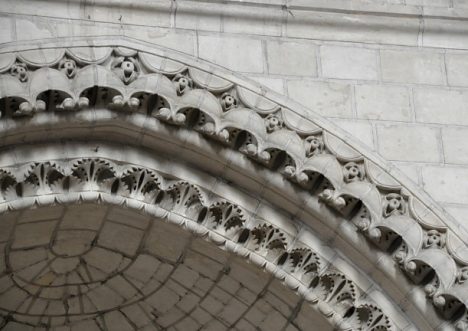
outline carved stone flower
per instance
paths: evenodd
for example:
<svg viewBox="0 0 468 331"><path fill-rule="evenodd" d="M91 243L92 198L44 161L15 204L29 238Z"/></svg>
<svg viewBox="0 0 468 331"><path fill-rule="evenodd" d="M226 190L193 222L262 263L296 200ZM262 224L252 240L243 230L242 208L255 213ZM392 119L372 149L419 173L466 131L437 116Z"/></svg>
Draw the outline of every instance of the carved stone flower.
<svg viewBox="0 0 468 331"><path fill-rule="evenodd" d="M184 94L185 92L193 87L193 83L192 79L186 76L181 74L177 74L173 79L173 82L175 82L177 93L180 95Z"/></svg>
<svg viewBox="0 0 468 331"><path fill-rule="evenodd" d="M306 156L309 157L314 155L321 154L323 151L324 144L321 138L316 136L310 136L305 139Z"/></svg>
<svg viewBox="0 0 468 331"><path fill-rule="evenodd" d="M237 107L238 103L236 98L227 92L226 92L222 94L221 99L221 104L223 108L224 111L227 111L232 109L233 108Z"/></svg>
<svg viewBox="0 0 468 331"><path fill-rule="evenodd" d="M265 120L266 122L266 128L268 133L270 133L280 129L283 127L283 121L277 116L273 114L271 114L267 116Z"/></svg>
<svg viewBox="0 0 468 331"><path fill-rule="evenodd" d="M18 63L13 64L13 65L10 70L11 75L12 75L16 77L22 82L26 82L28 79L28 72L26 64L17 62Z"/></svg>
<svg viewBox="0 0 468 331"><path fill-rule="evenodd" d="M125 84L129 84L137 78L139 74L139 66L137 62L134 58L130 57L117 57L112 64L112 69L122 80Z"/></svg>
<svg viewBox="0 0 468 331"><path fill-rule="evenodd" d="M60 61L58 66L59 70L63 72L68 78L72 78L75 76L77 69L76 63L74 60L65 58Z"/></svg>
<svg viewBox="0 0 468 331"><path fill-rule="evenodd" d="M445 239L443 234L436 230L432 229L433 230L429 230L426 234L424 243L424 247L428 248L432 247L441 248L446 245L445 244Z"/></svg>
<svg viewBox="0 0 468 331"><path fill-rule="evenodd" d="M384 205L384 216L389 217L387 216L396 215L401 215L405 213L406 211L406 203L401 195L396 193L391 193L385 196Z"/></svg>
<svg viewBox="0 0 468 331"><path fill-rule="evenodd" d="M344 178L346 182L351 182L364 179L364 172L361 165L358 164L354 162L349 162L344 165Z"/></svg>

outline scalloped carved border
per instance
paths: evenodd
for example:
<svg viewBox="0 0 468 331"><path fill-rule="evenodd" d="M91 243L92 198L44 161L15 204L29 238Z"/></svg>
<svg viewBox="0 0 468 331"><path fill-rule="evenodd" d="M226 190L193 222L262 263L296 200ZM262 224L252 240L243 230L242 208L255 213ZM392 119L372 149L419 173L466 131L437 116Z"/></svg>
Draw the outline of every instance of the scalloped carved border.
<svg viewBox="0 0 468 331"><path fill-rule="evenodd" d="M396 330L392 321L378 305L365 295L356 284L317 253L305 245L296 243L278 228L250 213L241 207L186 181L175 178L167 178L154 170L132 164L116 164L112 159L92 158L58 160L31 163L21 166L25 170L14 174L5 169L0 169L2 179L3 195L0 204L0 213L51 205L90 202L112 204L126 207L178 225L194 234L212 242L221 248L246 258L259 267L274 275L292 290L297 292L321 314L338 330ZM253 224L246 225L248 219L254 220ZM23 176L24 180L20 181L16 178Z"/></svg>
<svg viewBox="0 0 468 331"><path fill-rule="evenodd" d="M39 112L75 112L92 107L103 107L126 113L138 112L156 118L170 126L193 130L230 148L236 149L261 165L278 172L304 190L317 197L330 208L355 224L357 229L378 248L390 253L410 280L424 287L427 296L435 305L444 319L455 320L454 325L461 330L468 329L467 321L459 319L460 311L466 314L468 298L468 249L462 240L447 227L447 222L441 219L383 169L339 138L306 119L302 114L274 102L251 90L224 78L166 57L121 47L95 47L87 48L51 49L2 54L0 65L0 109L4 122L32 116Z"/></svg>

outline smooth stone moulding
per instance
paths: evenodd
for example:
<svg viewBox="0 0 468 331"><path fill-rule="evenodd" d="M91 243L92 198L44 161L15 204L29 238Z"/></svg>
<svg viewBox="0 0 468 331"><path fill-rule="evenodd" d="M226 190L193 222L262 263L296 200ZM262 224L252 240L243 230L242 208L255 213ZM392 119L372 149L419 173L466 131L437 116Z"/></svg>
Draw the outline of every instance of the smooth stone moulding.
<svg viewBox="0 0 468 331"><path fill-rule="evenodd" d="M10 68L14 63L16 59L16 56L12 53L6 53L4 54L0 54L0 73L6 72L6 71L10 69Z"/></svg>
<svg viewBox="0 0 468 331"><path fill-rule="evenodd" d="M327 132L323 132L323 137L325 145L330 149L330 151L340 159L344 161L359 161L363 159L363 156L356 150L349 145L344 141L337 137Z"/></svg>
<svg viewBox="0 0 468 331"><path fill-rule="evenodd" d="M299 110L293 111L291 109L283 108L282 111L283 119L287 127L292 129L301 134L306 135L317 134L321 132L321 128L307 118L311 115L304 110L299 108Z"/></svg>
<svg viewBox="0 0 468 331"><path fill-rule="evenodd" d="M124 47L117 47L113 49L115 50L115 51L119 56L132 57L137 55L138 51L136 50Z"/></svg>
<svg viewBox="0 0 468 331"><path fill-rule="evenodd" d="M77 61L81 63L88 64L93 64L91 63L97 64L101 63L107 59L112 53L112 49L108 47L78 47L74 48L68 48L69 55Z"/></svg>
<svg viewBox="0 0 468 331"><path fill-rule="evenodd" d="M467 265L468 263L468 248L466 244L462 240L452 233L448 231L447 238L447 248L450 253L451 253L456 260L465 265Z"/></svg>
<svg viewBox="0 0 468 331"><path fill-rule="evenodd" d="M410 205L412 213L417 219L420 223L427 227L436 229L441 230L446 230L447 226L442 222L440 218L435 215L431 210L418 199L414 197L410 199ZM468 254L466 257L468 263Z"/></svg>
<svg viewBox="0 0 468 331"><path fill-rule="evenodd" d="M65 53L64 49L53 48L51 49L42 49L23 51L18 54L19 58L28 64L35 66L50 66L54 65L61 60Z"/></svg>
<svg viewBox="0 0 468 331"><path fill-rule="evenodd" d="M277 104L254 92L245 88L238 86L237 91L239 97L241 101L247 105L248 107L253 109L261 113L266 114L274 112L280 108Z"/></svg>
<svg viewBox="0 0 468 331"><path fill-rule="evenodd" d="M222 92L230 89L234 84L220 77L204 71L194 68L189 68L190 75L194 81L196 83L202 87L207 89L213 92Z"/></svg>
<svg viewBox="0 0 468 331"><path fill-rule="evenodd" d="M159 72L165 74L174 75L183 71L187 68L184 64L166 58L151 54L147 53L139 52L139 56L144 66L153 71Z"/></svg>
<svg viewBox="0 0 468 331"><path fill-rule="evenodd" d="M366 172L372 181L378 186L385 189L397 189L401 188L401 184L394 178L386 172L380 167L374 163L368 160L365 161Z"/></svg>

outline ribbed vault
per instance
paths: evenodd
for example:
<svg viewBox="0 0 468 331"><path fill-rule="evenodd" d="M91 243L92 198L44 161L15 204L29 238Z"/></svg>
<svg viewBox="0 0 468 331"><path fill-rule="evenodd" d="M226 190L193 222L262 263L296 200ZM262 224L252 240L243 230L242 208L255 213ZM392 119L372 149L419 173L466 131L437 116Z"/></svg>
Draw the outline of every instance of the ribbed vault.
<svg viewBox="0 0 468 331"><path fill-rule="evenodd" d="M249 259L298 294L296 299L319 313L306 314L311 321L328 321L330 327L344 330L445 329L466 330L468 259L466 243L451 230L450 220L444 218L433 203L409 184L393 176L394 170L363 149L319 118L280 96L256 87L231 73L189 57L155 47L122 40L109 42L103 39L90 48L84 40L51 44L19 46L3 50L0 63L1 148L0 166L2 226L12 226L14 235L3 238L7 261L22 233L20 223L43 229L39 224L55 222L48 241L41 244L51 249L64 216L30 222L21 218L27 211L37 208L38 215L49 210L90 209L82 203L87 200L103 210L124 209L133 210L127 221L143 213L154 228L164 228L161 218L178 225L182 237L198 242L205 238L228 252L212 246L213 251L229 259ZM119 245L118 231L102 230L88 245L99 247L100 236L116 234L111 244ZM12 301L0 298L0 309L5 311L7 326L17 318L5 305ZM295 305L288 316L282 315L294 327L301 329L294 321L302 309ZM16 268L5 268L3 279L13 279ZM97 218L92 223L107 223L107 218ZM34 300L38 296L31 294L26 300Z"/></svg>

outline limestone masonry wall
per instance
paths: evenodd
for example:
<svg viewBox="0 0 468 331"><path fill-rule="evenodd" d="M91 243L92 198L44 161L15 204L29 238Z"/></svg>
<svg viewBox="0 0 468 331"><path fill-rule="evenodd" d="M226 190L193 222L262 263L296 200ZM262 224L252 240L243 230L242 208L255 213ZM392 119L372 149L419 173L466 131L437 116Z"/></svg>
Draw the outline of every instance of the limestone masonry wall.
<svg viewBox="0 0 468 331"><path fill-rule="evenodd" d="M439 0L311 1L259 0L248 2L226 1L223 5L216 1L139 1L132 6L131 1L120 1L118 6L110 1L95 1L92 6L86 1L14 1L0 0L0 44L5 45L11 42L62 37L76 37L106 35L131 37L157 44L202 58L246 76L303 104L348 131L385 158L391 161L422 187L468 230L468 193L468 2L463 0Z"/></svg>

